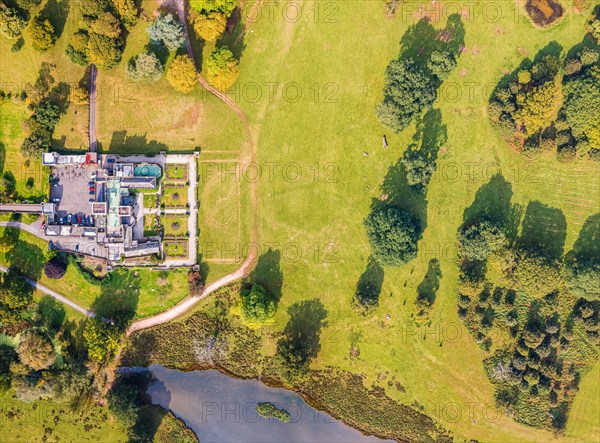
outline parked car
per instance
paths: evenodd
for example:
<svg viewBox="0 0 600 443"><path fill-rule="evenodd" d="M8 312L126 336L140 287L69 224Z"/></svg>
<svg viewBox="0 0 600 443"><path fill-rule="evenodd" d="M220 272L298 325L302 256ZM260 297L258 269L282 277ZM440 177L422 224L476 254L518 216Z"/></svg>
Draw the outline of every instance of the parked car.
<svg viewBox="0 0 600 443"><path fill-rule="evenodd" d="M80 216L81 215L77 216L77 223L81 225L82 221L82 217Z"/></svg>
<svg viewBox="0 0 600 443"><path fill-rule="evenodd" d="M57 187L59 183L59 179L60 178L56 177L52 180L52 183L53 187Z"/></svg>
<svg viewBox="0 0 600 443"><path fill-rule="evenodd" d="M93 226L94 226L94 220L95 222L93 215L91 215L90 218L90 225Z"/></svg>
<svg viewBox="0 0 600 443"><path fill-rule="evenodd" d="M95 201L95 199L94 198L90 198L89 201L89 203L94 203Z"/></svg>
<svg viewBox="0 0 600 443"><path fill-rule="evenodd" d="M114 158L111 158L107 159L107 162L110 163L114 163L115 161L115 159Z"/></svg>
<svg viewBox="0 0 600 443"><path fill-rule="evenodd" d="M70 214L68 214L67 219L67 223L69 223L69 225L72 221L72 215Z"/></svg>
<svg viewBox="0 0 600 443"><path fill-rule="evenodd" d="M59 203L60 201L60 199L58 198L54 198L53 201L55 203Z"/></svg>
<svg viewBox="0 0 600 443"><path fill-rule="evenodd" d="M76 244L75 248L75 252L78 252L79 250L79 244Z"/></svg>

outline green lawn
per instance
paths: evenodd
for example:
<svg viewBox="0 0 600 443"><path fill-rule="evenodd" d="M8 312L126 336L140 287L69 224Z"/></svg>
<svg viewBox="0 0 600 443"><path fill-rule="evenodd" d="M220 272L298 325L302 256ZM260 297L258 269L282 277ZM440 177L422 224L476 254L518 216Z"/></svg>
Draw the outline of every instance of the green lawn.
<svg viewBox="0 0 600 443"><path fill-rule="evenodd" d="M162 244L168 257L181 257L187 255L187 242L176 242L166 241Z"/></svg>
<svg viewBox="0 0 600 443"><path fill-rule="evenodd" d="M434 107L440 109L449 137L427 193L426 229L419 245L419 257L403 267L386 269L378 308L365 318L352 309L353 293L371 252L362 223L372 202L383 194L380 187L389 168L400 159L414 132L414 125L397 135L380 125L373 111L381 99L386 65L398 55L400 39L415 20L408 3L396 19L385 19L382 2L357 1L338 4L332 21L304 16L296 24L279 18L257 21L245 38L238 88L253 84L296 82L304 93L299 101L281 91L270 101L265 87L259 103L243 98L238 102L250 120L258 146L258 163L264 166L260 189L260 243L264 251L269 245L281 253L279 263L283 276L282 298L276 317L276 330L282 330L289 319L286 308L299 301L317 297L329 312L315 368L336 367L366 375L365 384L382 386L390 396L409 404L416 401L459 439L472 438L484 441L553 441L552 433L520 425L495 410L493 389L484 372L482 361L485 356L457 316L455 248L456 231L462 222L464 209L472 203L476 191L490 179L497 162L504 177L512 183L513 201L523 203L534 200L562 210L568 223L565 251L569 250L586 218L599 211L598 165L587 162L563 165L552 156L536 160L534 164L510 151L487 121L486 110L489 94L506 69L513 70L527 53L531 57L553 39L567 49L582 40L587 13L569 15L558 25L547 30L535 29L512 2L497 4L505 18L496 23L484 18L484 4L473 5L464 20L466 49L441 90ZM225 223L219 216L227 198L228 215L234 215L230 187L215 176L213 185L201 182L201 245L238 238L238 222ZM412 317L416 292L432 257L440 259L442 276L430 323L416 327ZM392 375L407 388L404 393L386 384ZM348 357L352 342L361 347L358 360ZM448 405L457 406L460 415L454 418L443 408ZM447 14L431 21L438 28L444 27ZM274 165L273 180L266 175L267 163ZM382 134L386 134L390 149L382 149ZM202 154L200 160L210 162L217 157ZM273 271L273 265L264 268L264 276ZM242 210L242 219L249 218L249 211ZM209 277L214 266L209 260ZM247 198L243 188L241 201Z"/></svg>
<svg viewBox="0 0 600 443"><path fill-rule="evenodd" d="M188 216L172 215L164 215L161 220L164 226L164 233L165 237L174 237L185 236L187 232L188 228Z"/></svg>
<svg viewBox="0 0 600 443"><path fill-rule="evenodd" d="M49 279L43 273L43 266L48 256L48 247L47 243L25 232L21 232L19 241L15 251L0 255L0 265L18 264L28 275L39 278L40 283L54 290L86 308L90 308L99 296L119 289L119 280L115 280L116 287L111 289L111 284L104 285L99 282L92 284L85 278L76 266L72 265L68 267L65 276L59 280ZM135 315L139 318L151 315L162 311L175 304L189 294L186 270L174 270L165 273L144 268L137 269L139 284L139 291L134 295L136 300ZM4 234L5 228L0 228L0 237Z"/></svg>
<svg viewBox="0 0 600 443"><path fill-rule="evenodd" d="M166 180L182 181L186 181L188 177L188 164L167 164L165 174Z"/></svg>
<svg viewBox="0 0 600 443"><path fill-rule="evenodd" d="M163 185L163 191L161 199L161 204L164 204L166 208L181 208L185 207L188 203L188 190L187 186Z"/></svg>
<svg viewBox="0 0 600 443"><path fill-rule="evenodd" d="M144 208L150 209L154 209L157 207L156 202L157 198L157 194L144 194L143 199Z"/></svg>

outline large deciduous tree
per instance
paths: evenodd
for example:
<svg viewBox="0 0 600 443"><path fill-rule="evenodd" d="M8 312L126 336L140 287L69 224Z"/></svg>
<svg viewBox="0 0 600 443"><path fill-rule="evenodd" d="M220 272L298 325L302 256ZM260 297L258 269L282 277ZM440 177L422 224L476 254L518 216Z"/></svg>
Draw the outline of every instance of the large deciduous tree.
<svg viewBox="0 0 600 443"><path fill-rule="evenodd" d="M56 356L52 342L47 337L36 331L29 331L21 336L19 344L17 348L17 352L22 363L32 369L36 370L40 370L48 368L54 363Z"/></svg>
<svg viewBox="0 0 600 443"><path fill-rule="evenodd" d="M410 213L393 206L380 206L371 211L371 212L364 222L373 253L374 258L381 264L385 266L401 266L416 257L417 247L417 241L420 234L419 223Z"/></svg>
<svg viewBox="0 0 600 443"><path fill-rule="evenodd" d="M187 55L179 55L174 58L169 67L167 72L166 77L170 84L177 90L184 93L190 93L196 85L198 81L197 72L193 62Z"/></svg>
<svg viewBox="0 0 600 443"><path fill-rule="evenodd" d="M229 89L233 84L239 74L239 62L233 55L233 53L226 47L225 46L214 49L206 63L206 77L208 82L212 85L223 91Z"/></svg>

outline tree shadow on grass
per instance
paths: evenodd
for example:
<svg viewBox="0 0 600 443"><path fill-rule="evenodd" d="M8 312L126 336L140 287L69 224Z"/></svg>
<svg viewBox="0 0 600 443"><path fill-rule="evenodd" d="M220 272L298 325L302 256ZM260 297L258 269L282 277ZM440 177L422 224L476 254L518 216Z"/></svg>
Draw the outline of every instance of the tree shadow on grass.
<svg viewBox="0 0 600 443"><path fill-rule="evenodd" d="M148 154L157 154L163 151L168 151L168 147L166 144L153 140L148 141L146 134L140 135L127 135L127 130L122 130L113 132L109 148L110 153L130 154L134 154L142 152Z"/></svg>
<svg viewBox="0 0 600 443"><path fill-rule="evenodd" d="M571 251L567 255L569 259L575 259L579 261L600 261L600 212L587 218L580 231L578 238L575 242Z"/></svg>
<svg viewBox="0 0 600 443"><path fill-rule="evenodd" d="M5 165L6 155L6 148L4 143L0 142L0 176L3 174Z"/></svg>
<svg viewBox="0 0 600 443"><path fill-rule="evenodd" d="M425 69L431 58L431 54L435 51L439 51L450 50L457 58L464 43L465 30L460 15L453 14L448 17L446 27L441 30L435 29L428 19L424 18L420 20L415 24L410 26L401 39L401 46L400 59L412 59L420 68Z"/></svg>
<svg viewBox="0 0 600 443"><path fill-rule="evenodd" d="M320 349L320 334L321 330L326 324L327 312L320 300L316 299L312 299L296 303L288 308L288 312L290 318L282 334L282 338L278 342L277 346L279 354L289 366L297 368L302 368L307 366L313 358L317 356Z"/></svg>
<svg viewBox="0 0 600 443"><path fill-rule="evenodd" d="M242 13L239 7L236 7L231 14L227 21L226 30L217 41L215 47L227 46L232 52L234 57L238 60L240 60L246 47L244 40L245 36L246 28L245 24L242 19Z"/></svg>
<svg viewBox="0 0 600 443"><path fill-rule="evenodd" d="M56 37L58 39L62 36L69 13L69 0L48 0L41 12L40 15L43 19L48 19L54 28Z"/></svg>
<svg viewBox="0 0 600 443"><path fill-rule="evenodd" d="M559 209L549 207L538 201L533 201L528 203L523 220L521 228L521 234L518 240L518 246L523 249L533 254L538 255L550 260L556 260L562 258L566 236L567 223L563 212Z"/></svg>
<svg viewBox="0 0 600 443"><path fill-rule="evenodd" d="M281 298L282 294L283 278L283 274L280 267L281 261L281 252L270 248L259 256L256 266L249 276L250 281L258 283L266 289L268 293L274 300L277 305Z"/></svg>
<svg viewBox="0 0 600 443"><path fill-rule="evenodd" d="M371 210L385 204L394 206L410 213L418 220L421 233L425 230L427 223L427 202L425 194L415 189L408 183L407 172L402 160L398 160L396 164L390 166L385 176L381 187L382 195L382 199L373 199L371 205Z"/></svg>
<svg viewBox="0 0 600 443"><path fill-rule="evenodd" d="M62 326L66 318L66 312L62 304L50 296L46 295L41 298L38 304L38 312L40 316L42 324L46 327L49 332L54 333L58 332Z"/></svg>
<svg viewBox="0 0 600 443"><path fill-rule="evenodd" d="M356 285L355 300L359 307L367 309L376 306L378 303L382 288L384 277L384 270L371 255L367 263L365 270L360 277Z"/></svg>
<svg viewBox="0 0 600 443"><path fill-rule="evenodd" d="M46 259L45 255L41 248L35 245L22 240L18 240L12 249L6 253L6 259L10 266L10 267L15 269L25 276L37 282L41 278L42 272Z"/></svg>
<svg viewBox="0 0 600 443"><path fill-rule="evenodd" d="M463 227L468 226L480 220L487 220L501 227L505 227L508 225L511 215L512 185L503 178L502 174L495 174L488 183L480 187L476 193L473 203L463 212Z"/></svg>
<svg viewBox="0 0 600 443"><path fill-rule="evenodd" d="M440 109L430 109L418 123L416 132L413 137L413 142L409 145L402 158L407 174L407 180L414 189L420 192L425 192L432 175L436 169L436 163L438 155L440 149L447 140L447 129L446 125L442 124L442 118Z"/></svg>
<svg viewBox="0 0 600 443"><path fill-rule="evenodd" d="M424 278L417 288L417 306L429 307L433 305L435 301L437 292L439 288L442 275L440 265L438 260L434 258L429 261L428 268Z"/></svg>
<svg viewBox="0 0 600 443"><path fill-rule="evenodd" d="M119 269L114 271L101 281L101 294L96 298L91 307L92 311L99 316L113 321L116 326L121 330L125 330L133 319L138 305L140 281L132 272L128 270Z"/></svg>

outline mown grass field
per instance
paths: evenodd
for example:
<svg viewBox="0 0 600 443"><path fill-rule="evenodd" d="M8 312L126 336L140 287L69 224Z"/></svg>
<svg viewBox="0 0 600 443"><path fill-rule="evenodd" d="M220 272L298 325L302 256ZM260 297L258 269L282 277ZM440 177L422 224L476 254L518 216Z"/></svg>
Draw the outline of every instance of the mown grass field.
<svg viewBox="0 0 600 443"><path fill-rule="evenodd" d="M352 300L357 282L366 265L370 250L362 223L373 199L381 198L381 185L388 169L398 161L414 133L414 125L396 136L376 120L374 109L382 97L385 67L398 54L400 39L416 19L417 4L403 4L396 19L387 19L379 1L334 2L329 10L320 2L303 2L299 21L282 19L282 7L276 7L273 20L265 16L247 27L237 90L261 84L263 94L258 103L241 94L239 104L250 119L258 146L259 165L274 164L274 176L260 179L260 243L281 251L282 297L276 317L276 329L282 330L289 317L285 310L296 301L319 298L328 312L315 369L331 365L368 376L366 381L383 387L390 396L410 404L416 401L443 426L453 430L457 439L474 438L483 441L555 441L553 434L519 425L495 409L493 391L483 369L484 352L476 345L457 316L455 246L456 231L462 223L464 209L472 203L476 191L498 171L512 184L513 201L525 204L534 199L563 211L567 220L566 252L570 249L587 217L599 211L600 188L598 163L580 162L564 165L551 156L529 161L510 151L491 126L485 113L490 92L502 75L555 39L566 50L581 41L589 10L577 16L570 7L560 24L544 31L536 28L512 2L493 3L504 18L495 20L486 1L462 7L466 47L456 67L441 89L434 107L440 109L449 137L427 192L426 226L416 259L401 268L387 269L377 310L364 318L353 310ZM429 323L417 326L412 318L417 287L425 275L429 259L436 257L441 261L441 284ZM217 229L222 238L236 238L236 226L210 223L211 209L225 193L203 194L205 238ZM598 439L598 427L572 427L564 440ZM439 13L430 17L434 26L442 29L449 14L457 11L456 5L446 11L441 1ZM406 388L405 394L387 386L387 380L394 375ZM279 84L278 94L270 100L267 84ZM594 408L578 410L592 424ZM349 358L351 344L359 345L360 357ZM390 149L382 149L382 134L386 134ZM315 20L315 7L322 13Z"/></svg>

